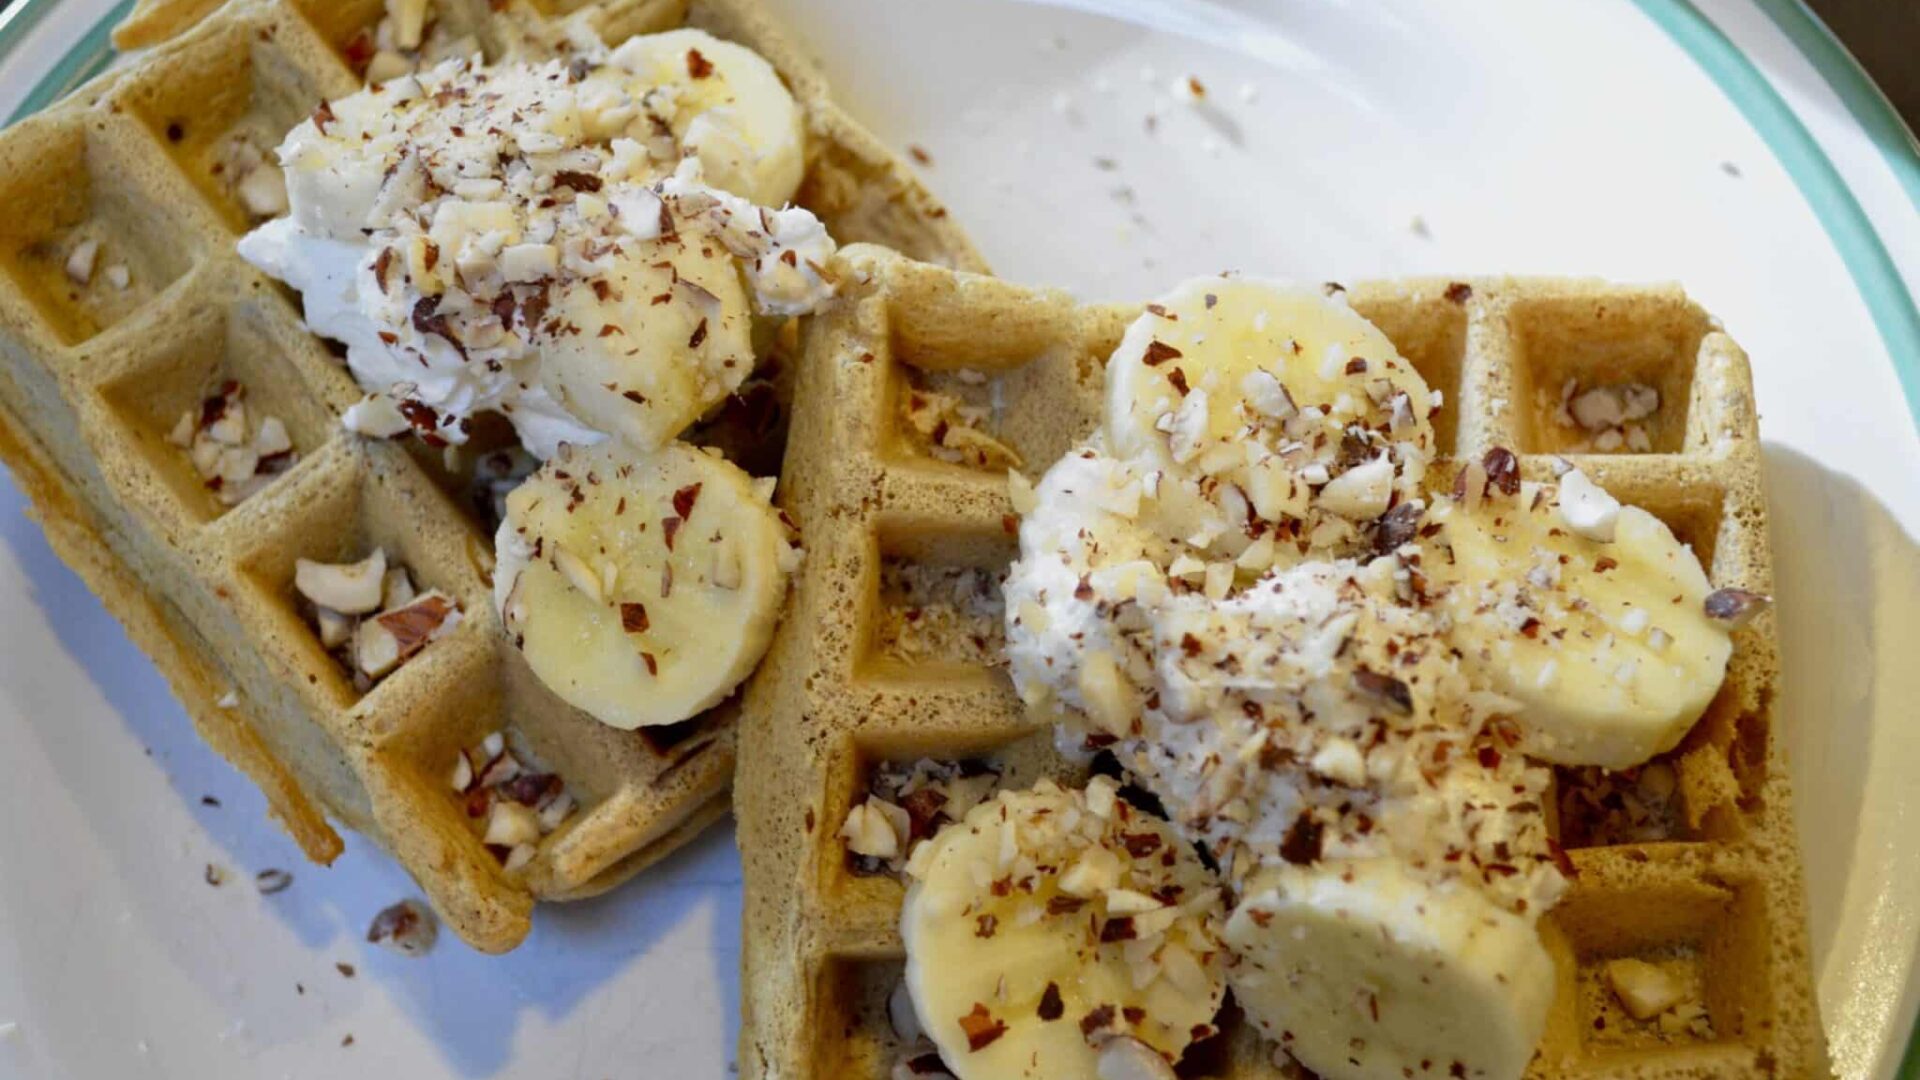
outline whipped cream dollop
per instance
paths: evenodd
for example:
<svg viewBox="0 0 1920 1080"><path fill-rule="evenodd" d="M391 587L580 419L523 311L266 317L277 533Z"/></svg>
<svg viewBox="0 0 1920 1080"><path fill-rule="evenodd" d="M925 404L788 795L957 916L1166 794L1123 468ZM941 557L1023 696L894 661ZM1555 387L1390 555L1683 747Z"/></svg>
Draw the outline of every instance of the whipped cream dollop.
<svg viewBox="0 0 1920 1080"><path fill-rule="evenodd" d="M1253 573L1218 561L1210 589L1207 566L1141 523L1154 512L1153 470L1092 448L1065 457L1040 481L1021 531L1022 553L1007 581L1008 653L1017 686L1031 707L1058 720L1057 743L1070 757L1105 748L1164 802L1182 832L1207 848L1235 884L1264 867L1308 861L1394 859L1438 885L1461 881L1518 914L1538 914L1557 900L1565 885L1547 838L1544 808L1550 774L1514 749L1518 734L1504 721L1514 703L1473 687L1447 646L1442 619L1408 600L1420 570L1413 549L1368 559L1310 559Z"/></svg>
<svg viewBox="0 0 1920 1080"><path fill-rule="evenodd" d="M754 318L806 313L830 296L834 242L811 212L759 205L789 199L801 178L804 146L798 107L763 58L698 30L634 38L613 51L576 49L570 58L492 66L454 58L319 107L279 148L291 212L242 238L241 256L301 292L311 328L346 345L348 367L371 398L347 422L367 434L392 434L400 421L428 441L462 444L477 412L505 414L530 452L545 459L563 443L588 444L612 436L648 451L673 438L752 374Z"/></svg>

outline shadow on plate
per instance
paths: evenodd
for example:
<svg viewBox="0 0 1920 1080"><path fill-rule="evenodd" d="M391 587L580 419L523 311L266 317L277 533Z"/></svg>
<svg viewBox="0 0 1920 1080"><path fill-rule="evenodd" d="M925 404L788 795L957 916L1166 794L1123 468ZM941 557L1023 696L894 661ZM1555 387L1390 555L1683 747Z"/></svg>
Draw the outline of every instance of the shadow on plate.
<svg viewBox="0 0 1920 1080"><path fill-rule="evenodd" d="M1912 843L1913 822L1920 809L1909 773L1920 747L1911 709L1920 691L1920 627L1913 605L1920 599L1920 547L1879 499L1863 485L1793 450L1770 444L1764 447L1782 654L1781 730L1795 783L1797 816L1808 885L1812 951L1824 1009L1830 1019L1851 1014L1847 1032L1885 1031L1898 1024L1898 985L1889 987L1885 967L1913 947L1914 927L1886 922L1911 916L1913 891L1920 886L1920 851ZM1881 964L1879 979L1865 978L1862 964ZM1849 1048L1835 1043L1836 1061L1846 1062Z"/></svg>

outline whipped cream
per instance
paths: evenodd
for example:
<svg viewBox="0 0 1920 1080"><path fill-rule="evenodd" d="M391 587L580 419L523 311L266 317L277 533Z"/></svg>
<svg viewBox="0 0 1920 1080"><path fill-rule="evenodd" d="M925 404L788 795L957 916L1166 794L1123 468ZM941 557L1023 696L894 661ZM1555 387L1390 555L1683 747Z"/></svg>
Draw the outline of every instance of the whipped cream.
<svg viewBox="0 0 1920 1080"><path fill-rule="evenodd" d="M302 293L305 321L314 332L347 345L348 368L370 397L350 409L344 422L352 431L387 438L411 431L449 443L464 443L468 418L488 410L506 413L527 449L545 459L562 443L592 444L606 437L580 423L541 387L531 371L537 360L528 348L490 350L476 362L461 355L448 339L421 334L411 322L391 319L392 303L383 304L390 317L377 321L367 312L378 290L362 291L361 272L371 273L369 244L334 240L305 231L291 218L281 218L260 227L239 242L242 257ZM419 420L409 420L399 404L407 403Z"/></svg>
<svg viewBox="0 0 1920 1080"><path fill-rule="evenodd" d="M1234 883L1263 867L1301 860L1300 846L1311 835L1313 859L1393 858L1436 883L1462 881L1519 914L1540 913L1565 889L1547 838L1544 811L1549 774L1513 748L1518 735L1501 720L1514 703L1471 687L1446 645L1442 620L1405 600L1418 569L1397 552L1368 560L1323 558L1254 574L1198 559L1141 524L1160 497L1142 481L1154 471L1089 448L1062 459L1041 481L1022 529L1022 553L1007 581L1008 653L1017 686L1029 704L1057 719L1059 748L1076 757L1104 747L1164 801L1184 834L1209 848Z"/></svg>
<svg viewBox="0 0 1920 1080"><path fill-rule="evenodd" d="M309 326L346 344L348 366L364 390L395 405L362 409L351 420L359 431L392 431L394 411L430 442L462 444L476 412L502 412L534 455L550 458L562 443L589 444L614 435L646 451L674 437L752 373L752 319L806 313L830 296L833 242L814 215L798 208L767 209L709 183L704 156L671 134L704 116L704 138L729 129L730 171L763 164L754 181L789 173L796 186L801 149L797 107L761 58L696 30L632 40L615 52L577 50L570 59L487 67L459 58L389 80L316 110L279 147L291 212L242 238L241 256L302 292ZM662 49L682 62L682 83L656 82ZM717 96L728 102L708 114L690 106ZM770 115L791 120L788 142Z"/></svg>

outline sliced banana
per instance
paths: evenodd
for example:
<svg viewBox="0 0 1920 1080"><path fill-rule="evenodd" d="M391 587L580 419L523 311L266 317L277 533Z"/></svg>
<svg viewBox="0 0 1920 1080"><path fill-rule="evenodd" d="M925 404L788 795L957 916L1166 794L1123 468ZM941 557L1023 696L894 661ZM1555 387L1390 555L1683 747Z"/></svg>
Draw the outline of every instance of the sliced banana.
<svg viewBox="0 0 1920 1080"><path fill-rule="evenodd" d="M509 496L497 540L495 601L507 630L538 677L560 697L613 727L625 729L685 721L726 697L756 665L770 639L796 553L781 520L751 477L724 460L677 442L637 460L608 444L568 451L550 461Z"/></svg>
<svg viewBox="0 0 1920 1080"><path fill-rule="evenodd" d="M538 380L566 410L594 429L610 434L644 453L677 436L740 385L754 369L751 305L736 262L720 245L659 238L638 242L611 257L608 275L591 283L576 282L557 292L544 324L554 330L544 341Z"/></svg>
<svg viewBox="0 0 1920 1080"><path fill-rule="evenodd" d="M1134 321L1108 363L1107 430L1112 451L1122 457L1147 456L1179 460L1184 449L1244 439L1247 431L1284 423L1309 407L1324 410L1329 418L1392 422L1394 394L1407 394L1403 429L1432 439L1425 425L1431 405L1427 384L1385 335L1343 301L1322 291L1253 278L1205 277L1184 282ZM1181 431L1170 431L1170 416L1191 412L1193 421L1180 416ZM1201 406L1189 406L1196 391L1204 395Z"/></svg>
<svg viewBox="0 0 1920 1080"><path fill-rule="evenodd" d="M1117 799L1113 781L1096 777L1083 794L1043 781L1030 791L1001 793L919 846L907 867L912 878L900 924L907 952L906 982L922 1027L958 1080L1098 1078L1102 1051L1111 1040L1128 1037L1170 1063L1195 1039L1207 1035L1224 996L1223 955L1217 938L1222 899L1195 855L1161 822Z"/></svg>
<svg viewBox="0 0 1920 1080"><path fill-rule="evenodd" d="M612 53L611 62L657 90L646 103L665 118L684 151L700 159L706 178L717 187L764 206L778 207L792 200L804 175L804 127L800 108L771 65L755 52L695 28L631 38Z"/></svg>
<svg viewBox="0 0 1920 1080"><path fill-rule="evenodd" d="M1278 550L1255 552L1264 562L1287 561L1312 551L1347 554L1389 508L1415 496L1436 446L1429 416L1435 406L1426 382L1386 337L1336 295L1254 279L1213 277L1190 280L1152 306L1132 324L1107 365L1106 448L1118 458L1151 464L1165 473L1148 520L1167 536L1189 542L1209 554L1239 558L1263 539Z"/></svg>
<svg viewBox="0 0 1920 1080"><path fill-rule="evenodd" d="M1331 1080L1413 1076L1518 1080L1533 1056L1554 991L1554 967L1531 922L1498 907L1464 884L1432 888L1396 861L1381 860L1358 864L1279 867L1249 882L1227 925L1226 941L1237 957L1229 975L1236 999L1261 1031L1314 1072Z"/></svg>
<svg viewBox="0 0 1920 1080"><path fill-rule="evenodd" d="M1552 486L1519 485L1506 497L1490 487L1485 500L1439 500L1429 518L1441 526L1423 566L1445 588L1442 602L1453 621L1453 639L1466 665L1520 705L1514 716L1526 733L1526 752L1550 762L1621 769L1637 765L1677 745L1720 689L1732 648L1728 631L1703 610L1712 586L1692 550L1678 541L1663 522L1637 507L1620 505L1576 470Z"/></svg>

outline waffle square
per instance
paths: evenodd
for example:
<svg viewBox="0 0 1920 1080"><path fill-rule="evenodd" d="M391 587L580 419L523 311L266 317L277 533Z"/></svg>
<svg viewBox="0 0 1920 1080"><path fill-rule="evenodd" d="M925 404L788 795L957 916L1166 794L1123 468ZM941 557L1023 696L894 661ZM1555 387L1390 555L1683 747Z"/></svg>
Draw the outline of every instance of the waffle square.
<svg viewBox="0 0 1920 1080"><path fill-rule="evenodd" d="M914 582L1001 578L1018 545L1003 463L985 469L933 452L908 416L915 396L951 395L982 403L998 436L1036 475L1093 431L1103 411L1103 364L1139 307L1078 305L1067 296L913 262L874 248L843 249L851 285L806 329L782 503L800 526L808 549L783 623L745 698L736 807L747 878L742 1075L785 1079L887 1077L904 1050L888 1022L887 1001L901 974L900 881L864 871L837 834L879 767L918 759L991 761L1005 786L1026 787L1041 776L1083 781L1025 714L1008 679L978 642L999 619ZM1803 885L1787 774L1775 732L1776 633L1770 613L1738 632L1724 687L1689 736L1660 761L1674 780L1664 799L1626 803L1594 772L1557 769L1552 826L1578 870L1567 898L1541 923L1559 986L1532 1075L1543 1077L1749 1077L1829 1074L1810 976ZM1658 516L1697 552L1715 584L1769 592L1771 577L1755 412L1746 354L1678 288L1567 279L1468 278L1352 283L1347 296L1448 401L1437 422L1440 448L1460 461L1500 445L1519 453L1525 477L1543 481L1574 439L1559 418L1567 385L1651 384L1662 405L1642 422L1643 451L1570 456L1599 485ZM1704 1005L1706 1024L1673 1032L1627 1018L1602 975L1616 958L1639 958L1667 970ZM1220 1037L1190 1049L1182 1076L1289 1076L1230 1008ZM1441 461L1427 475L1448 484L1457 470ZM930 628L902 646L902 625Z"/></svg>
<svg viewBox="0 0 1920 1080"><path fill-rule="evenodd" d="M325 344L305 331L290 293L246 266L233 251L250 220L222 166L223 150L238 133L269 149L319 102L359 88L343 50L382 14L381 0L234 0L207 14L202 4L154 5L173 22L137 24L130 41L165 40L0 137L0 354L0 452L53 542L166 674L203 736L265 791L272 812L314 860L328 863L343 849L330 821L371 835L405 864L449 926L478 949L505 951L526 936L534 902L592 896L626 879L724 815L735 757L734 703L669 730L625 733L601 725L548 692L501 637L490 599L491 527L468 494L475 451L451 469L437 450L349 436L337 417L360 393ZM798 199L843 239L882 242L935 261L980 269L976 252L907 168L828 100L824 83L751 0L605 0L586 12L608 38L693 24L756 49L776 66L803 107L809 131L808 171ZM377 547L459 603L465 620L379 683L357 686L302 617L292 583L296 558L351 562ZM506 873L447 779L459 754L498 730L514 753L559 773L581 806L524 867ZM256 493L229 507L169 437L180 417L229 381L246 388L249 405L284 422L294 462ZM496 44L485 0L441 0L443 18L463 18L490 49ZM70 275L67 263L88 243L93 274ZM756 465L778 467L777 431Z"/></svg>

